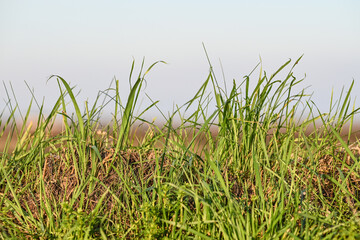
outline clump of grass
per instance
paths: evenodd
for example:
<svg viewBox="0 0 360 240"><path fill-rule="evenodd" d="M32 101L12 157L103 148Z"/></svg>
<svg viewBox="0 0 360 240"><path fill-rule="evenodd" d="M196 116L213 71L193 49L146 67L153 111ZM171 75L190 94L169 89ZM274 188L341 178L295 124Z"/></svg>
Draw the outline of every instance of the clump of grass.
<svg viewBox="0 0 360 240"><path fill-rule="evenodd" d="M316 238L335 239L360 238L359 208L359 162L360 150L358 141L350 143L353 121L360 108L351 107L350 93L354 84L334 104L331 100L329 113L321 113L304 91L294 93L293 88L303 82L293 75L293 69L300 60L301 56L291 67L290 59L269 77L261 69L254 88L250 84L254 70L240 82L234 80L229 93L220 87L211 65L208 77L200 88L190 100L167 117L160 111L167 121L160 127L141 118L151 108L157 107L155 101L136 117L134 113L146 75L156 63L152 65L143 73L143 64L125 103L120 99L118 79L114 87L105 91L103 104L98 105L100 94L92 107L85 103L85 109L81 110L71 86L61 76L52 76L49 81L58 80L60 95L48 116L43 113L44 106L33 99L23 117L22 125L18 127L15 116L20 110L8 103L9 117L0 114L1 127L0 136L5 139L0 165L0 238L5 239L9 238L74 239L164 238L231 239L264 238L311 239ZM137 120L148 126L147 132L137 145L132 144L131 128ZM101 111L109 103L114 103L113 121L104 127L100 127ZM40 108L35 130L28 126L32 101ZM63 131L55 135L51 133L58 115L62 117ZM348 136L345 140L340 134L348 122L350 126ZM278 74L290 68L284 79L279 79ZM68 111L68 103L76 110L72 116ZM13 138L17 139L15 147L11 150L10 144ZM216 109L211 112L211 105L215 100ZM130 80L134 77L132 64ZM307 132L309 127L315 127L311 133ZM174 122L177 117L179 122L175 128ZM322 125L316 129L319 120Z"/></svg>

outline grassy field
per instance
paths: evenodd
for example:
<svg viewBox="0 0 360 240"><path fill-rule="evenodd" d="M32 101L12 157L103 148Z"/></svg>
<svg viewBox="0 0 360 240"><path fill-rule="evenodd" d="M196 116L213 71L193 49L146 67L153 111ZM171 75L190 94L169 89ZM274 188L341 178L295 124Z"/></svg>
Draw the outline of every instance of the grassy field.
<svg viewBox="0 0 360 240"><path fill-rule="evenodd" d="M134 116L146 75L157 62L135 76L133 63L131 70L132 87L128 97L124 102L119 93L119 81L101 95L93 106L85 105L84 110L80 108L71 86L61 76L52 76L50 81L58 81L60 93L57 101L48 115L43 114L43 106L34 99L29 106L28 111L20 114L16 103L8 104L1 115L0 136L3 140L0 164L0 239L7 239L236 239L360 239L360 168L359 164L360 144L352 135L355 117L359 110L351 101L350 95L353 84L339 96L332 96L328 113L320 113L305 91L292 91L303 81L293 76L293 69L301 58L294 62L288 61L269 77L258 67L240 81L234 81L230 89L221 88L211 66L208 77L190 100L171 114L158 113L167 120L162 127L143 119L143 115L152 108L157 108L155 101L140 114ZM112 121L107 125L101 125L101 111L106 104L113 106ZM30 125L29 114L32 108L38 108L38 118ZM138 124L146 129L143 135L130 134ZM54 134L56 120L62 118L62 129ZM20 125L16 120L17 114L23 117ZM73 114L68 113L68 108L75 109ZM216 109L211 111L211 104L216 104ZM257 83L252 88L250 81Z"/></svg>

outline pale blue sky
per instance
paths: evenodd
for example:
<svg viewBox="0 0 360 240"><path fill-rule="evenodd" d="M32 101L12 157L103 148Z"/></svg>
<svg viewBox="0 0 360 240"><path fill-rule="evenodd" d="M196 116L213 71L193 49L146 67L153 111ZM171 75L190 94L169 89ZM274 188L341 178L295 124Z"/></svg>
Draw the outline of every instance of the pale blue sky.
<svg viewBox="0 0 360 240"><path fill-rule="evenodd" d="M124 93L128 90L128 77L133 57L139 66L144 56L148 67L153 61L161 60L166 61L168 65L159 65L147 76L148 84L145 90L153 99L160 100L160 106L165 111L172 110L172 103L182 104L191 97L206 78L209 69L202 45L204 41L216 71L221 78L219 59L221 59L227 82L231 82L234 77L239 81L257 64L261 55L264 70L270 74L290 58L295 60L304 53L303 59L295 70L295 74L300 78L307 76L302 85L304 87L311 85L308 92L314 92L314 99L321 108L326 110L332 87L337 91L343 86L348 86L355 79L354 96L360 97L360 6L360 0L277 1L256 0L252 1L122 1L78 1L0 0L0 81L12 82L21 104L26 105L30 97L23 80L35 89L35 94L40 100L43 95L50 107L58 92L55 82L46 83L47 78L53 74L61 75L73 85L82 90L79 101L92 100L98 91L106 88L114 76L121 81ZM4 87L0 86L0 108L4 107Z"/></svg>

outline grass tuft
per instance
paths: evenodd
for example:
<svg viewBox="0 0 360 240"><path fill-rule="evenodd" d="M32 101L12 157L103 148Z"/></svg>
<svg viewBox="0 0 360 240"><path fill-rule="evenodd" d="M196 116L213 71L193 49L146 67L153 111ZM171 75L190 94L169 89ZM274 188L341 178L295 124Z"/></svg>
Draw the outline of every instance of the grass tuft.
<svg viewBox="0 0 360 240"><path fill-rule="evenodd" d="M10 101L11 94L15 97L13 89L5 87L8 99L0 117L0 134L2 149L0 156L0 238L71 239L160 239L251 239L360 239L360 165L360 146L358 140L352 141L354 120L360 109L350 105L354 83L336 99L332 94L328 113L321 113L305 90L293 92L304 81L293 76L293 70L302 57L293 63L290 59L269 77L262 69L261 63L241 81L234 80L230 89L223 89L218 82L211 64L207 79L191 99L168 116L159 110L159 114L166 118L163 127L143 119L143 114L157 106L155 101L138 115L134 115L147 73L160 62L153 63L143 74L144 60L140 72L132 85L135 62L133 62L129 79L131 88L126 103L122 102L119 92L119 80L115 81L114 86L100 93L93 106L79 107L73 87L61 76L52 76L49 80L57 80L60 94L48 116L43 113L44 106L33 97L25 113L20 111L17 102ZM101 123L101 111L109 102L114 104L113 120L107 125ZM29 120L33 104L40 110L37 120ZM147 127L142 137L131 133L140 131L135 122ZM62 130L55 133L58 117L62 118ZM283 79L278 76L289 68ZM17 116L21 116L21 125L17 121ZM259 67L259 76L253 76ZM70 113L71 105L76 113Z"/></svg>

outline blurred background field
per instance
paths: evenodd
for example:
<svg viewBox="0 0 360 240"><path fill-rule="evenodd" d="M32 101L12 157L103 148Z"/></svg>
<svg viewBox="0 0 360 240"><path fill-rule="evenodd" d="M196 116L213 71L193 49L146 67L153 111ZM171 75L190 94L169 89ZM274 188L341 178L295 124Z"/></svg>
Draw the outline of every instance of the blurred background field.
<svg viewBox="0 0 360 240"><path fill-rule="evenodd" d="M136 125L132 127L131 133L129 138L133 140L132 141L134 146L138 146L140 142L142 142L146 134L148 127L144 126L145 125L137 126ZM360 124L356 122L353 128L353 132L351 135L351 143L353 143L360 139ZM54 126L51 133L52 136L55 136L65 130L60 122L59 124ZM5 143L10 132L6 130L0 139L0 152L2 152L4 148ZM13 136L8 150L9 152L13 151L18 139L16 131ZM345 127L342 133L343 139L346 140L348 136L349 129ZM36 121L32 121L32 126L30 130L30 134L34 133L36 126ZM204 147L208 143L205 141L201 141L201 139L198 143L200 148ZM212 136L216 137L218 130L215 126L212 130ZM308 128L307 134L313 133L314 129L312 128ZM162 126L160 125L157 127L161 128ZM19 124L19 131L21 127ZM187 140L191 142L191 139ZM318 126L319 128L322 126ZM107 124L102 124L105 125Z"/></svg>
<svg viewBox="0 0 360 240"><path fill-rule="evenodd" d="M284 0L268 1L239 1L231 0L223 2L199 0L195 2L187 0L176 3L162 0L150 1L118 1L112 0L102 3L95 1L65 1L57 2L40 0L30 1L0 1L0 81L8 85L12 83L21 107L26 108L31 98L24 80L40 102L45 95L46 105L44 111L50 110L58 95L58 88L55 81L46 81L53 74L58 74L82 92L77 97L80 103L87 100L90 104L94 101L99 90L106 89L114 77L120 81L120 90L122 97L129 93L128 78L132 60L137 60L135 66L138 70L144 56L147 64L160 60L166 61L166 65L159 66L148 75L146 92L154 100L160 100L159 105L162 110L171 112L176 104L181 104L188 100L206 79L209 67L202 46L203 42L207 48L214 70L220 82L225 78L226 85L231 86L233 78L239 83L262 58L263 69L271 73L289 59L296 59L304 54L302 61L294 70L297 77L307 77L299 90L310 85L309 91L322 113L328 110L332 89L337 97L343 86L349 86L354 79L359 86L360 72L360 16L358 12L360 1L353 0L288 1ZM0 110L6 105L6 93L4 88L0 86ZM159 117L157 112L151 110L147 112L148 118ZM359 91L354 89L351 96L356 97L359 106ZM108 109L104 118L110 115L112 109ZM144 104L149 103L148 99L144 97Z"/></svg>

